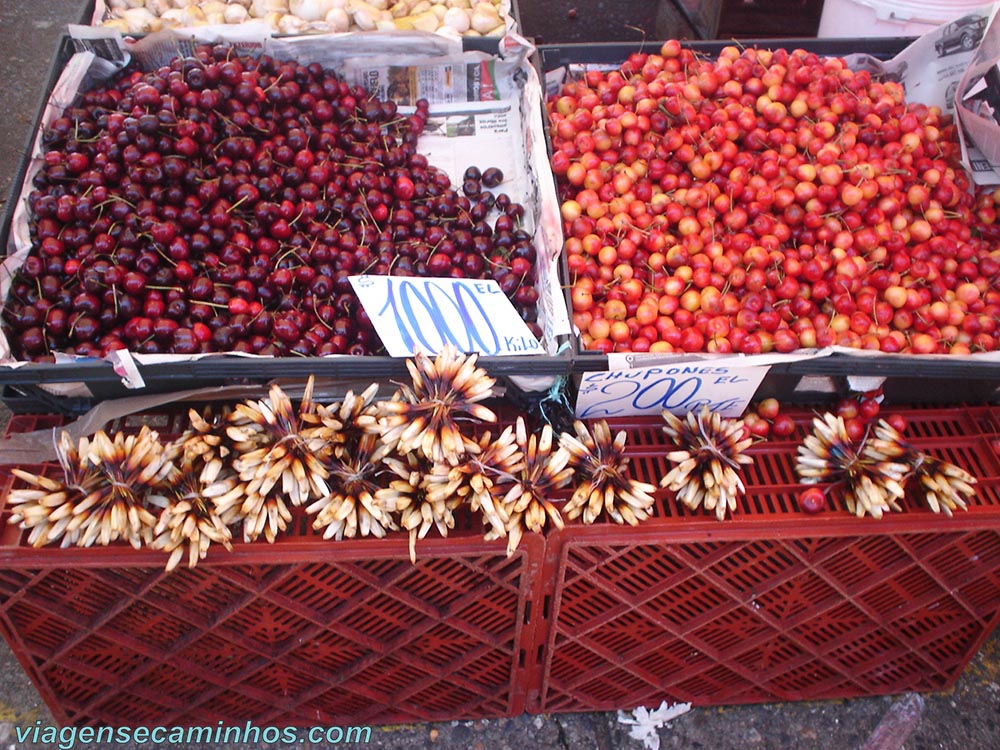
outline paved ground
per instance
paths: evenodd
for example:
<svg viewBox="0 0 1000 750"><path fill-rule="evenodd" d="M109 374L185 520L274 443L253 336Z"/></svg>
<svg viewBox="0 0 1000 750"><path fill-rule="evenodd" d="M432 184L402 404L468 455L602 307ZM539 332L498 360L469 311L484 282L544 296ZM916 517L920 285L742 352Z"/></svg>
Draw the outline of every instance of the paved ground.
<svg viewBox="0 0 1000 750"><path fill-rule="evenodd" d="M661 748L684 750L912 750L997 750L1000 746L1000 637L994 635L974 660L954 690L934 695L695 709L660 731ZM66 22L80 19L83 0L46 0L39 2L0 0L0 90L3 96L3 114L0 118L0 189L5 197L26 137L57 40ZM642 748L642 743L628 737L627 727L619 723L615 713L553 716L524 716L508 720L376 728L370 746L398 750L424 748L447 750L496 750L529 748L582 749ZM37 747L16 743L13 728L51 720L47 710L6 645L0 645L0 748ZM605 13L617 4L603 3ZM582 14L587 2L576 4Z"/></svg>

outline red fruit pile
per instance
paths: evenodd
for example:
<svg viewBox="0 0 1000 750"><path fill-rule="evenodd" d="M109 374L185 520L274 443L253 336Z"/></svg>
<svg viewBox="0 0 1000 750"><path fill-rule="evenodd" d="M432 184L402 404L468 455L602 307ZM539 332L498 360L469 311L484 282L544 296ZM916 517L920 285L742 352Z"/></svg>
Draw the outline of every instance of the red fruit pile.
<svg viewBox="0 0 1000 750"><path fill-rule="evenodd" d="M495 278L536 335L535 248L521 223L525 209L504 193L489 192L505 179L497 169L467 171L461 193L416 148L427 118L427 101L419 102L413 115L403 116L392 101L380 101L316 65L238 56L229 46L200 47L194 57L179 58L155 72L127 71L106 87L88 91L44 132L44 160L29 198L33 247L13 283L3 311L3 323L15 357L40 361L59 351L98 357L120 347L143 353L233 351L277 355L368 354L382 347L348 280L354 274Z"/></svg>
<svg viewBox="0 0 1000 750"><path fill-rule="evenodd" d="M907 425L905 417L897 413L881 415L881 390L876 390L838 399L830 411L844 419L848 435L852 441L861 441L870 429L880 418L884 418L891 426L901 433L905 431ZM749 435L762 439L789 439L796 435L797 426L793 417L783 412L779 400L770 396L750 406L743 416L745 428Z"/></svg>
<svg viewBox="0 0 1000 750"><path fill-rule="evenodd" d="M881 390L876 390L859 394L855 396L842 398L834 405L833 412L844 419L846 429L848 435L852 441L861 441L872 427L880 418L884 418L893 428L902 433L906 430L907 423L905 418L900 414L881 415Z"/></svg>
<svg viewBox="0 0 1000 750"><path fill-rule="evenodd" d="M590 71L549 99L554 171L560 188L574 317L584 348L603 351L780 352L831 345L895 352L966 354L996 348L1000 315L1000 252L996 245L997 194L972 195L968 176L957 164L956 128L938 108L906 103L901 85L847 69L843 60L799 51L724 48L715 60L703 58L672 40L657 54L636 54L614 72Z"/></svg>
<svg viewBox="0 0 1000 750"><path fill-rule="evenodd" d="M748 410L743 419L746 428L750 435L760 438L788 438L796 431L796 425L794 419L787 414L781 413L780 402L775 398L771 397L762 400Z"/></svg>

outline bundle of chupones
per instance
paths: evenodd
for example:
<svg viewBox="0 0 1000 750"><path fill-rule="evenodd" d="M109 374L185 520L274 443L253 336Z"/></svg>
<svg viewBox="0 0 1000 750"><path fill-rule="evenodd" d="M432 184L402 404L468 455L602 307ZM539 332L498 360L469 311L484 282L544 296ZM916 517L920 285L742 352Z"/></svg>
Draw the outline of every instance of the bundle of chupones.
<svg viewBox="0 0 1000 750"><path fill-rule="evenodd" d="M190 410L187 430L169 443L145 425L136 435L98 433L75 443L63 432L56 445L61 472L37 475L17 468L11 471L24 485L9 491L10 521L29 531L28 543L87 546L124 540L137 549L144 545L169 552L168 571L184 560L193 568L214 543L229 549L236 533L247 543L262 538L271 543L291 524L295 507L301 507L325 538L380 537L398 528L409 532L411 559L415 560L415 544L434 527L444 536L455 526L455 510L464 505L482 516L488 539L506 538L512 555L525 531L539 533L549 524L561 529L565 517L591 523L603 517L634 525L651 514L653 486L628 478L624 431L613 434L606 422L576 423L574 434L555 436L550 426L530 434L522 417L498 433L481 429L499 417L482 402L494 395L495 380L477 365L477 358L447 347L434 357L418 354L406 363L411 378L387 400L378 400L376 383L359 393L348 392L341 402L325 405L315 402L311 377L297 406L279 386L273 384L266 399L249 400L214 413ZM562 512L553 501L562 490L570 497Z"/></svg>
<svg viewBox="0 0 1000 750"><path fill-rule="evenodd" d="M847 510L859 517L870 516L878 518L891 511L902 511L900 501L908 494L934 512L951 516L954 510L967 510L967 501L974 496L976 480L969 472L954 464L928 454L909 442L885 420L880 420L859 440L851 440L843 417L828 412L814 418L812 431L798 448L796 471L802 482L808 484L829 483L830 489L839 488Z"/></svg>

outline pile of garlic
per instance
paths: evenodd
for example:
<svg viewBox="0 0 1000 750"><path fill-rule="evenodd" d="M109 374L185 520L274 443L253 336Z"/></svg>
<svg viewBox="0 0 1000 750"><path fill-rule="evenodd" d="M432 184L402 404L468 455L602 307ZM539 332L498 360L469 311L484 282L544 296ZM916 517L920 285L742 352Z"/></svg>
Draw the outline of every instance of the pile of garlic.
<svg viewBox="0 0 1000 750"><path fill-rule="evenodd" d="M509 0L208 0L105 0L107 11L101 25L118 29L125 34L150 33L164 29L222 24L234 24L257 20L265 22L277 34L290 34L362 31L416 30L434 32L449 36L503 36L512 22L508 12Z"/></svg>

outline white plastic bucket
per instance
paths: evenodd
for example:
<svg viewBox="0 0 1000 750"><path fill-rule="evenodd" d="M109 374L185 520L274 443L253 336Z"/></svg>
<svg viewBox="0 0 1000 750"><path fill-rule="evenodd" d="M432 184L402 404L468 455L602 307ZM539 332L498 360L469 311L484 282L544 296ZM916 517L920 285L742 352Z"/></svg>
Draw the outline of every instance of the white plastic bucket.
<svg viewBox="0 0 1000 750"><path fill-rule="evenodd" d="M846 38L920 36L947 22L957 19L988 4L982 0L878 0L825 0L817 36L829 38Z"/></svg>

